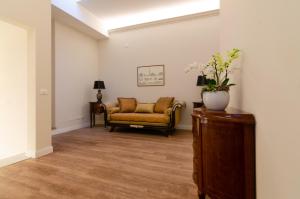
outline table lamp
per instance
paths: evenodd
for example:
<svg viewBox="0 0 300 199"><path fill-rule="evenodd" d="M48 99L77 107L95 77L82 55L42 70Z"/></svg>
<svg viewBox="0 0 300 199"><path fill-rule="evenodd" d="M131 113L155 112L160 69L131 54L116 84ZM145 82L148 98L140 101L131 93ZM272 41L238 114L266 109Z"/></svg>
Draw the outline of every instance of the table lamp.
<svg viewBox="0 0 300 199"><path fill-rule="evenodd" d="M207 82L206 75L199 75L197 79L197 86L203 86L207 84Z"/></svg>
<svg viewBox="0 0 300 199"><path fill-rule="evenodd" d="M97 96L97 101L98 99L97 103L102 103L102 96L101 89L105 89L105 86L104 81L95 81L94 84L94 89L98 89L98 92L96 96Z"/></svg>

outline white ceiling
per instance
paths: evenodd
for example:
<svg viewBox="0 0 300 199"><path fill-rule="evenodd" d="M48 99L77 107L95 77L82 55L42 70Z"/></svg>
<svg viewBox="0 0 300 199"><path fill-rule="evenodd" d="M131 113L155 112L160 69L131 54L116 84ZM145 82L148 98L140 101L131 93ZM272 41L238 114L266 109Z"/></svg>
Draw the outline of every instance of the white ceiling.
<svg viewBox="0 0 300 199"><path fill-rule="evenodd" d="M219 9L219 0L76 0L79 4L87 9L92 13L99 18L99 19L108 30L113 29L134 25L156 21L170 18L192 14L199 13L212 10Z"/></svg>

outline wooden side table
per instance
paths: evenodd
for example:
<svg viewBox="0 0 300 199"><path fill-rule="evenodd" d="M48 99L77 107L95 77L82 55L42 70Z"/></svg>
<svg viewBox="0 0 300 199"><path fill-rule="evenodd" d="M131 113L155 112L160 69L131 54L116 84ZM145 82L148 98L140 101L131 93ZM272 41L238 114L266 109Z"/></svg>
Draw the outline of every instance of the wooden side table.
<svg viewBox="0 0 300 199"><path fill-rule="evenodd" d="M204 105L203 102L193 102L193 108L199 108L203 106Z"/></svg>
<svg viewBox="0 0 300 199"><path fill-rule="evenodd" d="M95 115L104 113L104 121L105 123L104 122L105 127L107 126L106 121L107 114L106 113L106 108L105 104L101 103L93 102L89 102L90 106L90 128L93 128L95 125Z"/></svg>

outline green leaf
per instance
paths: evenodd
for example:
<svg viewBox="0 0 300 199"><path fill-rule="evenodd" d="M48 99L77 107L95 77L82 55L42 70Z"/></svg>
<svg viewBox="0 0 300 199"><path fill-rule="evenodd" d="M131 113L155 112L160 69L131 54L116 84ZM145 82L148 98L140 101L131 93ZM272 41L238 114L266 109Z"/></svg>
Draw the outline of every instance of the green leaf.
<svg viewBox="0 0 300 199"><path fill-rule="evenodd" d="M226 86L228 84L229 80L229 78L227 78L222 82L221 86Z"/></svg>
<svg viewBox="0 0 300 199"><path fill-rule="evenodd" d="M208 85L216 85L216 80L212 79L208 79Z"/></svg>

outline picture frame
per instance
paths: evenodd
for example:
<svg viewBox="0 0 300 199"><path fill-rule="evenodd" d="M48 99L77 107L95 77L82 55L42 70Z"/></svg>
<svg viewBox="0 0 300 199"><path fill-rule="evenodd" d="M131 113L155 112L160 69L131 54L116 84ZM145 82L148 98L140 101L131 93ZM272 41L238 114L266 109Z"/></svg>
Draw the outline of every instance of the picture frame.
<svg viewBox="0 0 300 199"><path fill-rule="evenodd" d="M163 65L151 65L147 66L138 66L137 69L137 85L138 87L153 86L164 86L165 84L165 66Z"/></svg>

